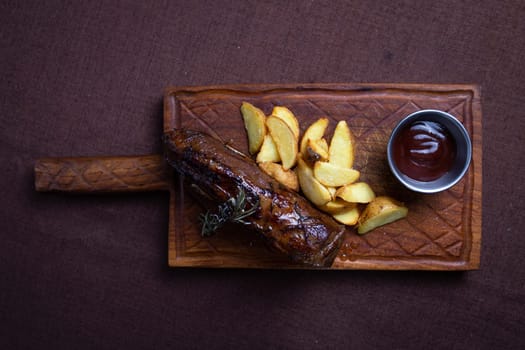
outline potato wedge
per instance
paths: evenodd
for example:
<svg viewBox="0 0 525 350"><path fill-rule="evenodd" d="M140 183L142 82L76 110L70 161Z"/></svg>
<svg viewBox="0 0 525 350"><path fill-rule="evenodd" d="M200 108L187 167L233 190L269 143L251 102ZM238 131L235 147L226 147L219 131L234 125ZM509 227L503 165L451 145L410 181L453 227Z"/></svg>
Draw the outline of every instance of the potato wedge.
<svg viewBox="0 0 525 350"><path fill-rule="evenodd" d="M273 139L270 134L266 134L263 142L257 155L256 160L257 163L268 162L281 162L281 159L278 152L277 147Z"/></svg>
<svg viewBox="0 0 525 350"><path fill-rule="evenodd" d="M328 150L324 148L323 142L320 140L324 140L325 144L326 142L327 141L323 138L324 139L314 140L308 140L308 144L306 146L306 151L308 155L312 155L312 158L318 160L327 161L328 159Z"/></svg>
<svg viewBox="0 0 525 350"><path fill-rule="evenodd" d="M298 178L295 172L291 169L285 170L281 164L270 162L263 162L259 163L259 167L266 173L275 179L280 183L289 188L295 191L299 191L299 185Z"/></svg>
<svg viewBox="0 0 525 350"><path fill-rule="evenodd" d="M300 130L299 128L299 124L297 119L293 113L286 107L282 106L274 106L273 110L271 115L275 116L281 119L286 122L286 123L294 133L294 134L298 139L299 137Z"/></svg>
<svg viewBox="0 0 525 350"><path fill-rule="evenodd" d="M292 168L296 164L298 151L298 140L288 125L281 119L275 116L271 116L267 118L266 122L269 132L275 143L284 168L286 170Z"/></svg>
<svg viewBox="0 0 525 350"><path fill-rule="evenodd" d="M375 194L368 184L364 182L358 182L350 184L337 188L336 196L348 202L355 203L369 203L375 198Z"/></svg>
<svg viewBox="0 0 525 350"><path fill-rule="evenodd" d="M318 181L314 177L312 169L305 163L301 156L297 157L298 165L296 170L301 190L308 199L314 204L318 206L324 205L331 200L331 195L327 188Z"/></svg>
<svg viewBox="0 0 525 350"><path fill-rule="evenodd" d="M364 234L378 227L406 217L408 213L408 209L401 203L387 196L379 196L370 202L364 210L359 219L358 224L358 234Z"/></svg>
<svg viewBox="0 0 525 350"><path fill-rule="evenodd" d="M325 204L321 206L318 206L319 209L325 212L330 214L334 214L339 212L347 208L355 206L355 203L349 203L339 198L335 198L337 199L333 199Z"/></svg>
<svg viewBox="0 0 525 350"><path fill-rule="evenodd" d="M315 140L309 139L307 145L306 149L306 153L304 154L304 158L308 165L313 166L316 161L328 161L328 151L324 147L322 140L326 141L324 138L323 139Z"/></svg>
<svg viewBox="0 0 525 350"><path fill-rule="evenodd" d="M329 162L342 168L352 168L354 162L355 144L354 138L346 122L347 121L340 121L337 125L334 131L330 145L329 150Z"/></svg>
<svg viewBox="0 0 525 350"><path fill-rule="evenodd" d="M328 155L329 150L329 146L327 141L325 138L321 138L314 141L317 147L318 147L323 150L323 152L327 154Z"/></svg>
<svg viewBox="0 0 525 350"><path fill-rule="evenodd" d="M305 154L307 145L309 140L317 140L322 138L329 123L328 118L322 117L310 125L305 132L301 140L300 149L300 153Z"/></svg>
<svg viewBox="0 0 525 350"><path fill-rule="evenodd" d="M325 186L328 190L331 196L331 200L333 201L337 199L336 196L337 188L329 186Z"/></svg>
<svg viewBox="0 0 525 350"><path fill-rule="evenodd" d="M357 224L360 216L360 210L357 204L352 205L354 206L350 206L344 209L333 214L332 215L333 218L337 221L346 225L352 226Z"/></svg>
<svg viewBox="0 0 525 350"><path fill-rule="evenodd" d="M359 179L360 172L354 169L350 168L342 168L338 166L331 163L321 161L317 161L314 166L314 175L317 180L326 186L337 187L342 186L353 183Z"/></svg>
<svg viewBox="0 0 525 350"><path fill-rule="evenodd" d="M247 132L248 137L249 149L250 154L255 154L260 148L262 144L267 131L265 123L266 117L264 113L258 108L247 102L243 102L240 109L244 121L244 125Z"/></svg>

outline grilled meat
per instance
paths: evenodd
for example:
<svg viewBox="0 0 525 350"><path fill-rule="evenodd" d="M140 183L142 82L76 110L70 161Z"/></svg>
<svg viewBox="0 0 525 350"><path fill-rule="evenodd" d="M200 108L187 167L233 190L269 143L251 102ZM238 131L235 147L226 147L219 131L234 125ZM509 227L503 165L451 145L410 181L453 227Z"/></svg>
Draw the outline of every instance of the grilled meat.
<svg viewBox="0 0 525 350"><path fill-rule="evenodd" d="M293 261L315 266L330 266L342 241L344 227L336 223L332 218L313 207L305 198L281 185L271 177L261 171L253 160L239 152L233 150L218 140L204 133L183 129L176 129L165 134L164 139L167 161L178 172L197 186L217 203L221 203L237 196L241 190L245 192L248 203L259 203L254 213L245 219L250 227L262 234L273 247L291 257Z"/></svg>

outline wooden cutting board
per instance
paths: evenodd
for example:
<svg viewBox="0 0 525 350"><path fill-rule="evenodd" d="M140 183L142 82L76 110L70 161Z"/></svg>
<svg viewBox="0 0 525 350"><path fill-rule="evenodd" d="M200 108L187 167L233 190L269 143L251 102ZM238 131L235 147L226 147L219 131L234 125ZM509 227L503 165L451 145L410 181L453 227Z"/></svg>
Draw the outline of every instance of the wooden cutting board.
<svg viewBox="0 0 525 350"><path fill-rule="evenodd" d="M249 101L269 115L274 105L284 105L291 109L298 119L303 132L314 121L323 115L331 119L327 135L331 134L338 120L346 120L357 140L357 151L354 167L361 171L361 179L369 183L378 195L387 194L403 201L409 209L408 217L360 236L351 227L347 228L343 245L331 269L369 269L392 270L408 269L429 270L467 270L479 268L481 243L482 153L482 120L479 88L474 85L408 84L296 84L292 85L243 85L167 88L164 99L164 131L182 127L203 131L248 154L247 140L239 108L243 101ZM305 268L291 263L284 257L269 250L261 239L241 226L228 226L211 238L201 238L198 217L203 209L184 187L181 180L166 166L162 155L145 156L82 158L49 158L38 160L35 166L35 184L38 191L96 192L117 192L163 190L170 191L168 250L168 265L175 267ZM439 194L417 194L403 188L390 173L386 159L386 146L390 132L399 120L411 113L423 109L439 109L451 113L463 123L471 136L473 147L473 159L469 170L464 179L452 188Z"/></svg>

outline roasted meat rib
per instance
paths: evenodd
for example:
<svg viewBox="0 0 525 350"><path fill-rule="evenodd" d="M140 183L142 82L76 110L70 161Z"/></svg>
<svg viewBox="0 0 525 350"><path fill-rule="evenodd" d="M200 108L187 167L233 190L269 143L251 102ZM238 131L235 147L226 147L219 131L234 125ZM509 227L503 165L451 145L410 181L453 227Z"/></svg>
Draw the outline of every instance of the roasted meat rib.
<svg viewBox="0 0 525 350"><path fill-rule="evenodd" d="M200 132L183 129L176 129L163 136L167 161L180 174L217 203L222 203L235 196L242 190L250 203L258 203L258 208L253 214L245 219L250 227L264 236L271 246L290 256L293 261L314 266L330 266L342 241L344 227L336 223L332 218L313 207L305 198L281 185L271 177L261 171L252 159L232 149L213 137Z"/></svg>

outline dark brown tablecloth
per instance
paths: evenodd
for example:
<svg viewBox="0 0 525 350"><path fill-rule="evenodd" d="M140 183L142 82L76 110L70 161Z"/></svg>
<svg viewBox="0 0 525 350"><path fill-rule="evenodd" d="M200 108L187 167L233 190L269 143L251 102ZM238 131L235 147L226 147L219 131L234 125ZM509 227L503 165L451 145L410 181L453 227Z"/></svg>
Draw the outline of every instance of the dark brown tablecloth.
<svg viewBox="0 0 525 350"><path fill-rule="evenodd" d="M175 348L205 348L456 349L517 349L525 347L524 197L525 67L525 2L519 1L50 1L5 1L0 3L0 123L0 153L2 168L0 192L0 349L31 348L70 349ZM78 196L35 193L33 185L34 159L45 156L148 154L160 152L162 93L166 86L242 83L288 83L293 82L385 82L476 83L482 86L483 130L483 237L481 270L462 273L424 272L211 270L167 268L168 195L161 193L132 195Z"/></svg>

